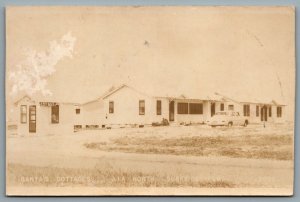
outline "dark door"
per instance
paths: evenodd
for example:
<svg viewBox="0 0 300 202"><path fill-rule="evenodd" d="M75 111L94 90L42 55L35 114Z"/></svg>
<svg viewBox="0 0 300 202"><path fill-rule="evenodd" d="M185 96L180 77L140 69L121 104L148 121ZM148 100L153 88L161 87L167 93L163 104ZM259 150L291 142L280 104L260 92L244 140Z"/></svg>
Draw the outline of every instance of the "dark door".
<svg viewBox="0 0 300 202"><path fill-rule="evenodd" d="M215 103L211 103L211 116L214 116L215 114Z"/></svg>
<svg viewBox="0 0 300 202"><path fill-rule="evenodd" d="M268 110L267 106L264 106L264 116L266 122L268 119Z"/></svg>
<svg viewBox="0 0 300 202"><path fill-rule="evenodd" d="M261 108L261 121L267 121L267 116L268 118L267 113L267 108L268 107L264 106L262 107Z"/></svg>
<svg viewBox="0 0 300 202"><path fill-rule="evenodd" d="M36 131L36 107L35 105L31 105L30 107L29 105L29 132L31 133L35 133Z"/></svg>
<svg viewBox="0 0 300 202"><path fill-rule="evenodd" d="M170 101L169 104L169 121L174 121L174 101Z"/></svg>

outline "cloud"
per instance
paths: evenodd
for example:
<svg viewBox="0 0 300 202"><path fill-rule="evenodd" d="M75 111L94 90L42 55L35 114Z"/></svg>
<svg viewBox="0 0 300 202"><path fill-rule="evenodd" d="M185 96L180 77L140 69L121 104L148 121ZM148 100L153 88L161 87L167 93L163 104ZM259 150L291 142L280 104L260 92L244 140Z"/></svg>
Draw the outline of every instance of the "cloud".
<svg viewBox="0 0 300 202"><path fill-rule="evenodd" d="M25 52L26 58L21 62L17 66L17 70L9 72L9 81L12 82L11 95L15 95L20 92L24 92L29 95L32 95L36 93L41 93L45 96L48 95L52 95L52 93L47 87L47 78L52 75L56 71L55 67L57 63L65 57L72 58L74 46L77 39L69 32L61 37L59 41L54 40L49 43L49 47L46 51L38 52L36 50L30 49Z"/></svg>

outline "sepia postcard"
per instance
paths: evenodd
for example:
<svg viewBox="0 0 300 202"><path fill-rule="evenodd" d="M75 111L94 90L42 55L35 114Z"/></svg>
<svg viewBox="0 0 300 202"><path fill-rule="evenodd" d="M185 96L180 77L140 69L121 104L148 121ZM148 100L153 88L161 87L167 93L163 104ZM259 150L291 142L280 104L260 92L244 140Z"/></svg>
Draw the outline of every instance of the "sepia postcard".
<svg viewBox="0 0 300 202"><path fill-rule="evenodd" d="M294 174L294 120L295 98L295 10L294 6L244 7L218 6L124 6L114 7L94 6L8 6L6 10L6 194L10 196L89 195L100 196L161 195L165 196L188 195L269 195L288 196L293 195Z"/></svg>

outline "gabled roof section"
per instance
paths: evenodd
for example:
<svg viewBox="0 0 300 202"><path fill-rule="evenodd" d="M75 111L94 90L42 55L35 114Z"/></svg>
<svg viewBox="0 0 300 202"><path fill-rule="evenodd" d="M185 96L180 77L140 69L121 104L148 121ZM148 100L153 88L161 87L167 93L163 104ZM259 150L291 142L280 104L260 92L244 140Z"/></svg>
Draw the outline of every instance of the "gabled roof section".
<svg viewBox="0 0 300 202"><path fill-rule="evenodd" d="M275 105L280 106L286 106L286 104L280 103L274 100L270 101Z"/></svg>
<svg viewBox="0 0 300 202"><path fill-rule="evenodd" d="M128 88L140 94L144 95L148 97L155 98L160 99L158 98L163 98L171 100L177 100L175 99L183 100L187 100L216 101L222 101L223 98L215 94L205 94L201 96L196 93L192 94L193 95L189 94L172 93L170 94L165 92L164 94L161 90L162 89L157 89L152 92L147 89L143 89L146 91L141 91L134 88L126 84L123 84L116 88L112 87L105 93L103 95L92 100L81 104L82 105L83 105L99 101L103 99L107 99L108 97L121 90L125 88ZM161 95L157 95L157 93L159 94Z"/></svg>
<svg viewBox="0 0 300 202"><path fill-rule="evenodd" d="M79 104L80 105L82 106L90 104L94 102L96 102L100 100L102 100L102 96L98 97L92 100Z"/></svg>
<svg viewBox="0 0 300 202"><path fill-rule="evenodd" d="M101 97L97 96L99 97L93 99L79 104L81 106L87 105L98 101L101 100L102 100L103 96L104 95L100 96Z"/></svg>
<svg viewBox="0 0 300 202"><path fill-rule="evenodd" d="M108 90L101 94L103 95L99 96L98 96L92 99L88 99L80 104L82 106L87 105L92 103L97 102L103 99L106 95L110 93L116 89L114 86L111 86Z"/></svg>
<svg viewBox="0 0 300 202"><path fill-rule="evenodd" d="M32 100L30 96L26 94L24 95L23 95L18 98L17 99L14 103L14 105L19 105L17 104L26 98L30 99L31 100Z"/></svg>
<svg viewBox="0 0 300 202"><path fill-rule="evenodd" d="M122 84L122 85L111 91L103 95L102 99L105 99L116 92L124 88L125 87L129 87L125 84Z"/></svg>
<svg viewBox="0 0 300 202"><path fill-rule="evenodd" d="M27 98L31 101L38 102L36 103L43 102L54 102L62 104L76 105L80 105L78 103L72 102L68 102L60 101L56 99L49 97L45 98L45 97L40 98L42 97L33 96L29 96L28 94L24 94L26 95L20 96L14 103L14 105L18 105L18 103L25 99L26 98Z"/></svg>
<svg viewBox="0 0 300 202"><path fill-rule="evenodd" d="M246 98L240 98L238 99L229 97L229 96L222 95L222 94L217 93L215 94L221 97L226 100L230 100L230 101L242 104L242 103L255 104L266 105L270 105L285 106L285 104L280 103L274 100L263 99L253 98L252 99Z"/></svg>
<svg viewBox="0 0 300 202"><path fill-rule="evenodd" d="M111 91L106 94L102 97L102 99L106 99L107 98L113 94L119 91L124 88L129 88L136 92L140 94L142 94L149 97L153 97L151 96L150 96L144 93L139 91L132 87L125 84L122 84L122 85Z"/></svg>
<svg viewBox="0 0 300 202"><path fill-rule="evenodd" d="M237 100L227 96L219 93L217 92L215 92L215 96L218 96L220 100L224 100L222 101L227 100L237 103L239 103L241 102Z"/></svg>

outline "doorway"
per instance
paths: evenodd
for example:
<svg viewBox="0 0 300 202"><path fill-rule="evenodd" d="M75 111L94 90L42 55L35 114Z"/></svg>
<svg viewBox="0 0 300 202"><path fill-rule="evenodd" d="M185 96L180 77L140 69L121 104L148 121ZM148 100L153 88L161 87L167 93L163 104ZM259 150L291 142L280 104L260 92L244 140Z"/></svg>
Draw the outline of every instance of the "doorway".
<svg viewBox="0 0 300 202"><path fill-rule="evenodd" d="M215 103L211 103L211 116L214 116L215 114Z"/></svg>
<svg viewBox="0 0 300 202"><path fill-rule="evenodd" d="M33 105L29 106L29 132L32 133L36 133L36 105Z"/></svg>
<svg viewBox="0 0 300 202"><path fill-rule="evenodd" d="M267 114L268 116L267 111L267 106L263 106L262 108L261 106L261 121L267 121L267 116L268 118Z"/></svg>
<svg viewBox="0 0 300 202"><path fill-rule="evenodd" d="M175 117L174 116L175 106L174 101L170 101L169 104L169 121L174 121Z"/></svg>

